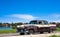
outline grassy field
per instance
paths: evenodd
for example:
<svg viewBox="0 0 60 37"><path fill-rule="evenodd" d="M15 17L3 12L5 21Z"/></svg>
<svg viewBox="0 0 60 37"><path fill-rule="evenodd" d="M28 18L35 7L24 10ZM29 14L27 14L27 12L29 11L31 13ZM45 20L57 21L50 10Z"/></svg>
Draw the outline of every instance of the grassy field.
<svg viewBox="0 0 60 37"><path fill-rule="evenodd" d="M52 35L50 36L48 37L60 37L60 36L54 35Z"/></svg>
<svg viewBox="0 0 60 37"><path fill-rule="evenodd" d="M49 36L52 37L60 37L60 36L54 35ZM60 28L57 28L56 31L60 31Z"/></svg>
<svg viewBox="0 0 60 37"><path fill-rule="evenodd" d="M7 33L16 33L16 29L11 29L13 30L0 30L0 34Z"/></svg>
<svg viewBox="0 0 60 37"><path fill-rule="evenodd" d="M56 31L60 31L60 28L57 28Z"/></svg>

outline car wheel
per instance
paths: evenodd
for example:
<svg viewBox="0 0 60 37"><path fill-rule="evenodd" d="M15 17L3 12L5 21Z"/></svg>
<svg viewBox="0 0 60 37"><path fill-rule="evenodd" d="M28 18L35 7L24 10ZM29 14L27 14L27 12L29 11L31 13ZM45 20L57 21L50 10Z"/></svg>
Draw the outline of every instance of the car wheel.
<svg viewBox="0 0 60 37"><path fill-rule="evenodd" d="M54 31L52 29L47 32L50 33Z"/></svg>
<svg viewBox="0 0 60 37"><path fill-rule="evenodd" d="M34 34L34 30L29 30L29 34Z"/></svg>
<svg viewBox="0 0 60 37"><path fill-rule="evenodd" d="M43 32L40 32L40 34L43 34Z"/></svg>
<svg viewBox="0 0 60 37"><path fill-rule="evenodd" d="M20 35L24 35L24 33L20 33Z"/></svg>

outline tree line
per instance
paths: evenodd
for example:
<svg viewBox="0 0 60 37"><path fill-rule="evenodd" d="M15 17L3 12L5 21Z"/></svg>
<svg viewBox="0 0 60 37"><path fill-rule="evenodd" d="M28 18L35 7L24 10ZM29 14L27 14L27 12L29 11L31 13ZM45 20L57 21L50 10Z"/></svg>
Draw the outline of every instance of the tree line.
<svg viewBox="0 0 60 37"><path fill-rule="evenodd" d="M11 25L13 29L15 29L17 25L22 25L24 23L20 22L18 23L0 23L0 27L11 27Z"/></svg>

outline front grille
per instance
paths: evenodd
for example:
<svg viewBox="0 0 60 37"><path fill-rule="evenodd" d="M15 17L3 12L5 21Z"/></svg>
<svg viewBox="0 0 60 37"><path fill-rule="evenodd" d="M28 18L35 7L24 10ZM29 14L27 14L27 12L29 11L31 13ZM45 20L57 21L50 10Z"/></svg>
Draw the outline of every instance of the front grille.
<svg viewBox="0 0 60 37"><path fill-rule="evenodd" d="M25 28L21 28L16 30L18 30L18 32L25 32L29 30Z"/></svg>

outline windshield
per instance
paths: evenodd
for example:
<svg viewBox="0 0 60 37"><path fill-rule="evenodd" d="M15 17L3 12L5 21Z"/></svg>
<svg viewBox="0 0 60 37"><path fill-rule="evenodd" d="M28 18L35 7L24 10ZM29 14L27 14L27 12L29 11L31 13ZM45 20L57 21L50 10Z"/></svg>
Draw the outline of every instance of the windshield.
<svg viewBox="0 0 60 37"><path fill-rule="evenodd" d="M28 24L37 24L37 21L32 21Z"/></svg>

